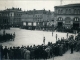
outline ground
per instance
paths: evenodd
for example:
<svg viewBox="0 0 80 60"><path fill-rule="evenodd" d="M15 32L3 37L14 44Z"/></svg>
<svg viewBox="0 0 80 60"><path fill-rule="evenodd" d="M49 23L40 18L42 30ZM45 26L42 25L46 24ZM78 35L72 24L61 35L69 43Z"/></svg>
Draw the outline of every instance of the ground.
<svg viewBox="0 0 80 60"><path fill-rule="evenodd" d="M74 53L72 54L70 54L70 50L69 50L64 54L62 55L64 56L57 56L53 58L47 59L48 60L80 60L80 51L78 52L74 51ZM41 60L43 60L42 58Z"/></svg>
<svg viewBox="0 0 80 60"><path fill-rule="evenodd" d="M52 35L52 31L43 31L33 30L29 30L16 28L10 28L10 30L6 30L6 33L10 33L11 34L12 32L12 35L15 31L16 36L14 40L15 41L10 41L2 43L0 43L4 46L10 46L8 47L13 46L20 46L25 45L23 46L31 45L35 45L33 44L38 45L44 44L43 43L43 37L45 37L45 44L47 44L49 42L55 43L56 41L56 33L59 39L63 38L61 37L67 38L67 33L58 32L54 31L56 32L53 32L53 37ZM3 33L3 30L1 30L0 33ZM69 33L69 35L73 35L71 34Z"/></svg>
<svg viewBox="0 0 80 60"><path fill-rule="evenodd" d="M75 52L72 54L70 54L70 50L68 51L62 56L60 56L54 57L54 60L76 60L80 60L80 52ZM52 58L48 60L53 60Z"/></svg>
<svg viewBox="0 0 80 60"><path fill-rule="evenodd" d="M14 33L15 31L16 36L14 41L4 42L5 43L0 43L1 44L4 46L9 46L7 47L14 46L19 46L26 45L24 46L31 45L36 44L36 45L44 43L43 42L43 38L45 35L46 45L49 41L55 43L56 41L56 34L57 34L59 39L61 39L61 37L67 38L67 33L57 32L53 32L53 36L52 37L52 32L50 31L40 31L34 30L36 31L30 30L28 30L16 28L11 28L10 30L6 30L6 33ZM53 58L55 59L52 58L46 60L80 60L80 52L75 52L72 54L70 54L70 50L68 51L62 56L57 56ZM1 29L0 33L2 34L3 31ZM68 35L74 35L72 34L68 33L70 34Z"/></svg>

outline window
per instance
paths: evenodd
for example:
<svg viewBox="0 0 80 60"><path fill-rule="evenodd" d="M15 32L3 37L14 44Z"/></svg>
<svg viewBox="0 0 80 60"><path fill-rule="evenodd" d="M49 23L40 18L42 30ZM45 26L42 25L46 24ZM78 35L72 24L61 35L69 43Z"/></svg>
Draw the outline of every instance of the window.
<svg viewBox="0 0 80 60"><path fill-rule="evenodd" d="M68 9L66 9L65 13L67 14Z"/></svg>
<svg viewBox="0 0 80 60"><path fill-rule="evenodd" d="M74 13L77 14L77 9L74 9Z"/></svg>
<svg viewBox="0 0 80 60"><path fill-rule="evenodd" d="M70 10L69 8L68 13L71 14L71 9Z"/></svg>
<svg viewBox="0 0 80 60"><path fill-rule="evenodd" d="M77 18L74 18L74 21L79 21L79 18L75 17Z"/></svg>
<svg viewBox="0 0 80 60"><path fill-rule="evenodd" d="M61 17L59 17L58 20L61 21L64 19Z"/></svg>
<svg viewBox="0 0 80 60"><path fill-rule="evenodd" d="M80 14L80 10L79 8L77 13Z"/></svg>
<svg viewBox="0 0 80 60"><path fill-rule="evenodd" d="M63 12L63 10L60 10L61 15Z"/></svg>
<svg viewBox="0 0 80 60"><path fill-rule="evenodd" d="M58 14L60 14L60 10L58 10Z"/></svg>

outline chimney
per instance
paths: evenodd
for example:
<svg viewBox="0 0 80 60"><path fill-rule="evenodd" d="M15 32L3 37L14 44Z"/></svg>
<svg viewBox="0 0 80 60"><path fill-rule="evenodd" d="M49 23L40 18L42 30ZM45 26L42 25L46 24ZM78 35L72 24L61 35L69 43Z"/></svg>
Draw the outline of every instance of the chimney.
<svg viewBox="0 0 80 60"><path fill-rule="evenodd" d="M20 10L21 12L21 7Z"/></svg>

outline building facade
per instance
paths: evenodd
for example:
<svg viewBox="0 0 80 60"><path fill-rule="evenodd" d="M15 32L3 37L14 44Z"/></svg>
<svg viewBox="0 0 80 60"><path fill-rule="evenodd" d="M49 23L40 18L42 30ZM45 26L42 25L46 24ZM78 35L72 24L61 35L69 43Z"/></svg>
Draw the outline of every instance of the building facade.
<svg viewBox="0 0 80 60"><path fill-rule="evenodd" d="M80 4L70 4L66 5L58 6L53 7L55 8L55 15L56 17L55 18L57 22L56 26L59 28L69 29L78 30L80 27Z"/></svg>
<svg viewBox="0 0 80 60"><path fill-rule="evenodd" d="M9 28L10 24L10 15L8 11L0 11L0 28L3 28L1 29L5 28Z"/></svg>
<svg viewBox="0 0 80 60"><path fill-rule="evenodd" d="M1 24L0 25L3 26L12 26L17 27L21 26L21 17L23 13L24 15L24 11L21 10L21 8L15 8L13 7L9 9L8 8L2 11L0 11L0 22Z"/></svg>
<svg viewBox="0 0 80 60"><path fill-rule="evenodd" d="M22 8L16 8L12 7L11 9L7 9L5 10L9 11L10 17L10 25L14 27L20 27L21 25L21 17L24 13L25 12L20 9Z"/></svg>
<svg viewBox="0 0 80 60"><path fill-rule="evenodd" d="M22 16L22 21L21 19L22 23L22 27L26 27L28 29L36 29L43 30L47 30L52 28L52 25L51 27L49 23L50 23L51 20L52 22L51 15L51 11L50 10L48 11L44 10L46 9L42 10L35 10L35 9L31 11L27 11L25 15L24 13ZM51 22L51 24L52 24L52 23Z"/></svg>

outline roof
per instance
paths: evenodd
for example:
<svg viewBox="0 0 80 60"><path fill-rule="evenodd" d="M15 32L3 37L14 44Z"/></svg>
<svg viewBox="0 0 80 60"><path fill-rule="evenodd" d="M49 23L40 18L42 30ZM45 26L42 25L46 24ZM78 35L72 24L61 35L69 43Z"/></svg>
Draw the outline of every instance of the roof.
<svg viewBox="0 0 80 60"><path fill-rule="evenodd" d="M58 6L55 6L55 8L58 7L80 7L80 3L75 3L77 4L70 4Z"/></svg>
<svg viewBox="0 0 80 60"><path fill-rule="evenodd" d="M50 11L42 10L30 10L25 13L30 14L50 14L51 12Z"/></svg>

